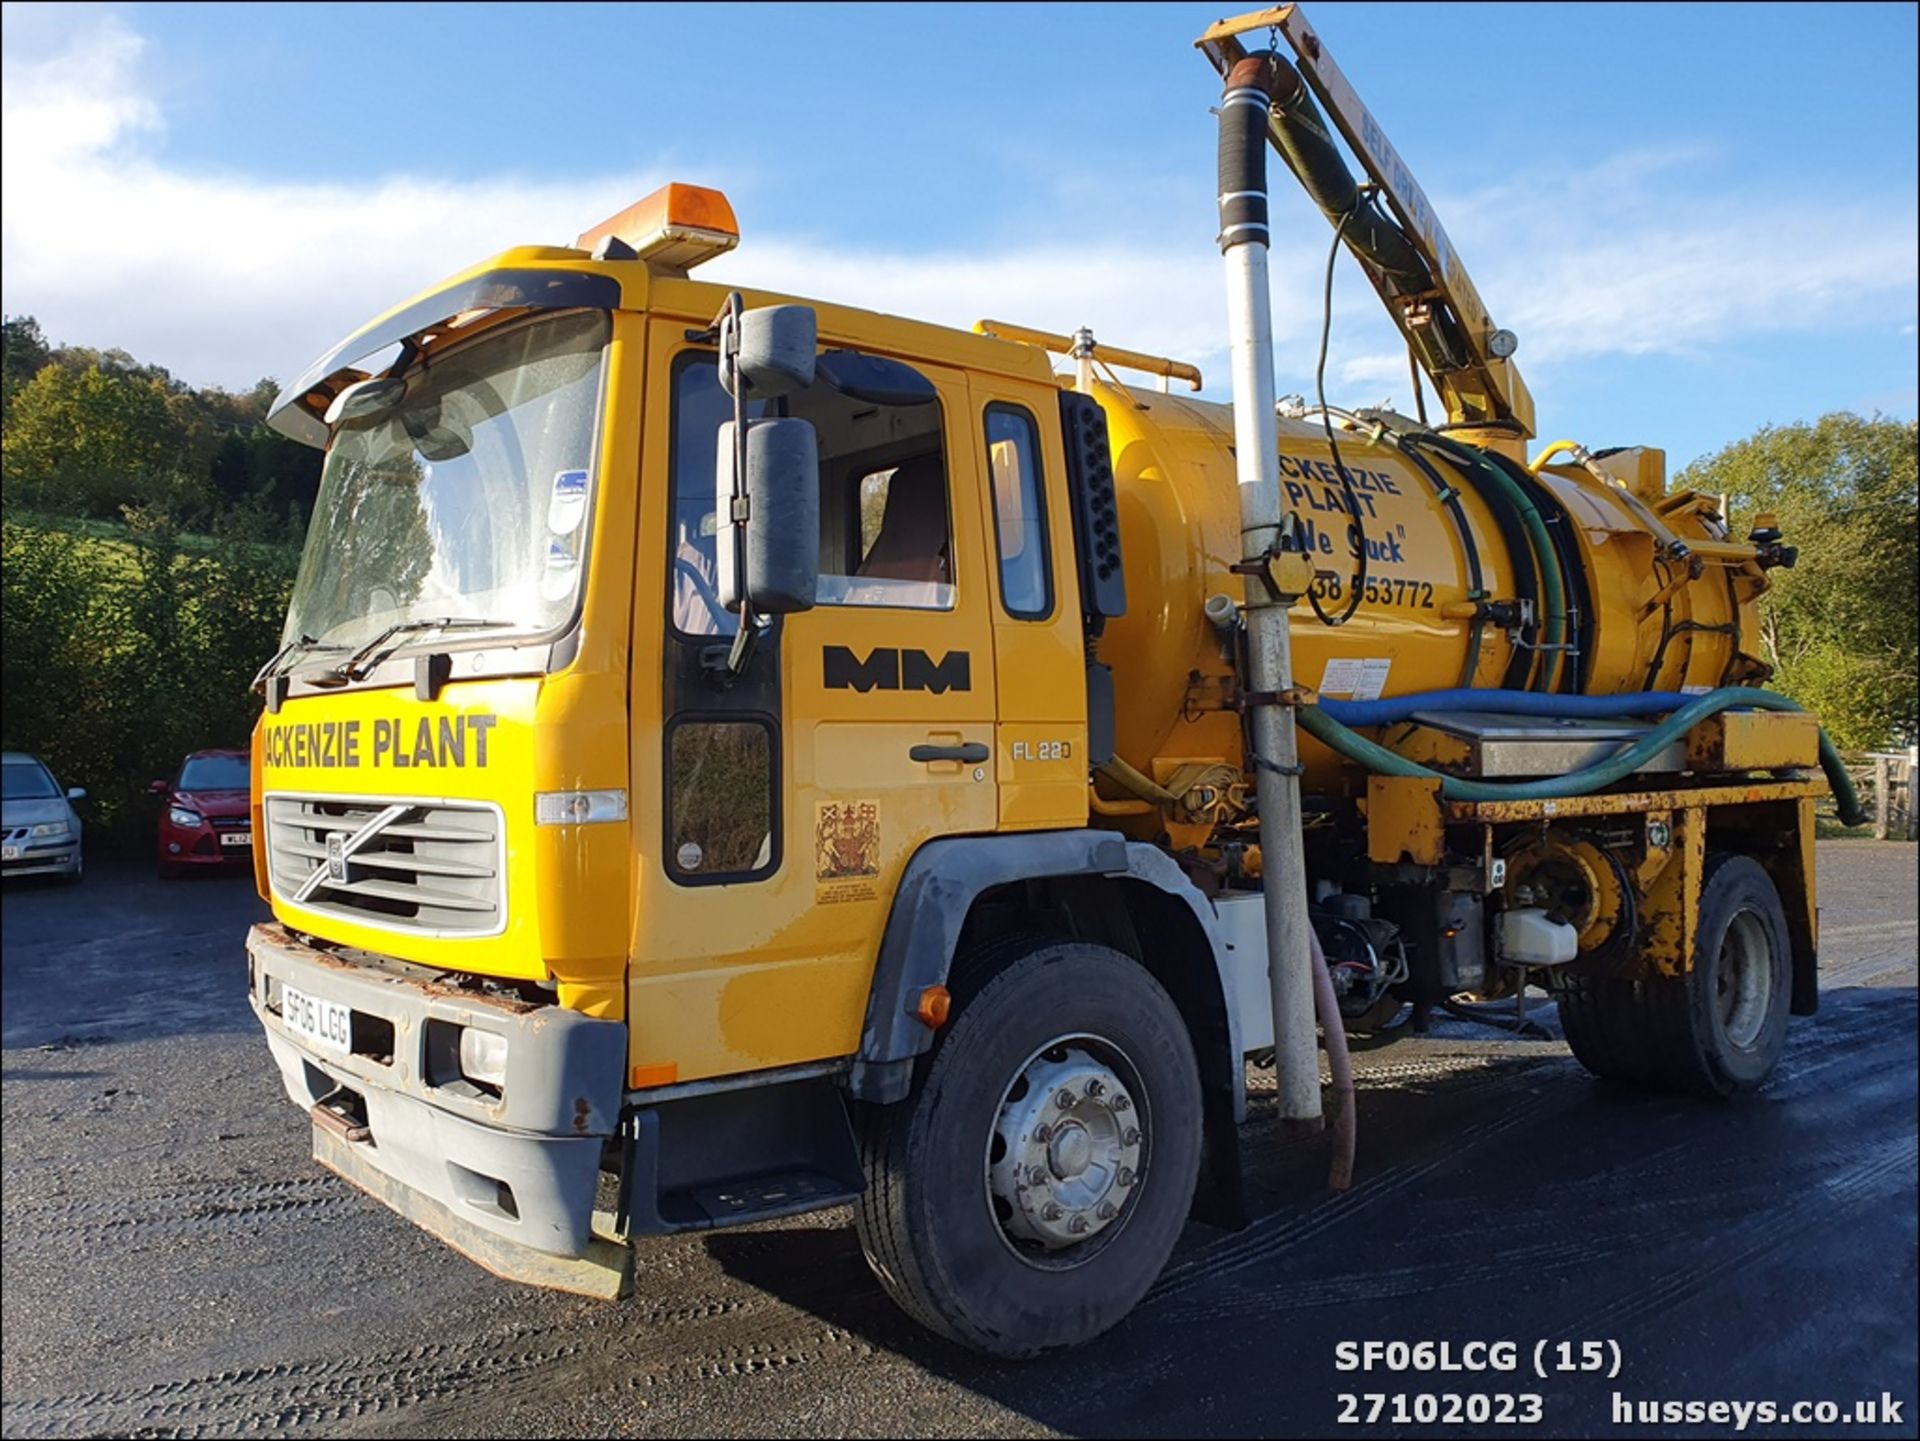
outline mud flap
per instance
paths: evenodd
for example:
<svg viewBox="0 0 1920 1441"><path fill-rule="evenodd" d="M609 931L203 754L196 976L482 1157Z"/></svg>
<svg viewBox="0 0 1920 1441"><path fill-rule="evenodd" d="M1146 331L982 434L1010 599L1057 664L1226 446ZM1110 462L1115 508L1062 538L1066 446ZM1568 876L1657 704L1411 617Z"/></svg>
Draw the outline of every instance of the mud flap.
<svg viewBox="0 0 1920 1441"><path fill-rule="evenodd" d="M314 1159L463 1255L503 1279L609 1301L621 1299L631 1293L634 1258L632 1248L596 1231L589 1239L585 1256L572 1257L549 1254L505 1239L460 1217L441 1202L401 1183L366 1161L358 1145L317 1124L312 1133Z"/></svg>

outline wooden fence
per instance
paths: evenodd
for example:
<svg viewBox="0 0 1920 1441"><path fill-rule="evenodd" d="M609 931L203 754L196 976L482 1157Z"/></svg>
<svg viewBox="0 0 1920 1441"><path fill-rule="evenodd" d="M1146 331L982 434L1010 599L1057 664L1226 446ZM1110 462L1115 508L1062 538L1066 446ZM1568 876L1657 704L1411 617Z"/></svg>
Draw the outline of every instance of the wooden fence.
<svg viewBox="0 0 1920 1441"><path fill-rule="evenodd" d="M1913 776L1920 763L1914 748L1901 752L1854 752L1842 754L1848 771L1870 817L1875 839L1915 839L1920 835L1913 795ZM1832 814L1832 803L1830 799L1821 803L1822 814Z"/></svg>

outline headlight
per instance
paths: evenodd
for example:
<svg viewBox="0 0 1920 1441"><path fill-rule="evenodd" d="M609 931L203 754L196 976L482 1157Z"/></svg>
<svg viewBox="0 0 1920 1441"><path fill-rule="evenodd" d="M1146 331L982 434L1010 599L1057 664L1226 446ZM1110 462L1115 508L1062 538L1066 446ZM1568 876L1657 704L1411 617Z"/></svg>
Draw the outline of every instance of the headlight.
<svg viewBox="0 0 1920 1441"><path fill-rule="evenodd" d="M64 821L50 823L38 824L31 827L31 838L66 838L70 832L70 825Z"/></svg>
<svg viewBox="0 0 1920 1441"><path fill-rule="evenodd" d="M198 813L178 807L169 808L169 819L173 824L186 828L195 828L202 824L202 818Z"/></svg>
<svg viewBox="0 0 1920 1441"><path fill-rule="evenodd" d="M504 1036L468 1027L461 1030L458 1051L459 1066L463 1075L471 1080L504 1088L508 1042Z"/></svg>

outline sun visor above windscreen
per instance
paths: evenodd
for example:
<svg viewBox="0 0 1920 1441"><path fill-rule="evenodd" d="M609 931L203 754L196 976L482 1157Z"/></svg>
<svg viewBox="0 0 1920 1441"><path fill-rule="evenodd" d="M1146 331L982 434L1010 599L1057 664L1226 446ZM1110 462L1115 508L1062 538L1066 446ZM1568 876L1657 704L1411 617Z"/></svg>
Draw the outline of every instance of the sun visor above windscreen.
<svg viewBox="0 0 1920 1441"><path fill-rule="evenodd" d="M324 448L329 434L322 416L338 384L331 384L362 360L397 344L416 342L468 313L501 310L617 309L622 301L619 280L606 274L540 269L491 270L424 296L400 310L357 331L320 357L276 397L267 422L277 432L303 444ZM343 378L360 379L359 371Z"/></svg>

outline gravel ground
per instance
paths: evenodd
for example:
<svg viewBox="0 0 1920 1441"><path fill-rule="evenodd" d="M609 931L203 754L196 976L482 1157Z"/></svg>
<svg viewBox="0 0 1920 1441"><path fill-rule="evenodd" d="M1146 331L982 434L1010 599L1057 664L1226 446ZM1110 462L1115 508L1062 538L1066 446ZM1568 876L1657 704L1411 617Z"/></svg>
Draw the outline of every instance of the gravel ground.
<svg viewBox="0 0 1920 1441"><path fill-rule="evenodd" d="M929 1338L897 1314L865 1272L845 1210L728 1233L642 1242L633 1299L611 1306L523 1289L491 1278L309 1161L304 1118L286 1102L245 1004L241 932L265 911L243 879L169 882L102 869L77 888L10 887L5 898L0 1287L0 1432L7 1436L118 1434L599 1435L1329 1434L1342 1392L1531 1391L1543 1395L1544 1423L1500 1430L1575 1437L1610 1428L1609 1399L1901 1399L1905 1418L1880 1434L1914 1434L1916 1411L1916 851L1912 845L1822 842L1824 998L1819 1016L1793 1022L1781 1072L1760 1098L1734 1107L1649 1097L1595 1085L1556 1040L1518 1040L1460 1022L1361 1056L1359 1183L1343 1197L1325 1193L1322 1143L1276 1143L1257 1093L1247 1137L1254 1224L1235 1234L1191 1226L1163 1279L1130 1321L1086 1350L1021 1366L988 1363ZM1498 1340L1618 1342L1620 1379L1337 1374L1336 1340Z"/></svg>

